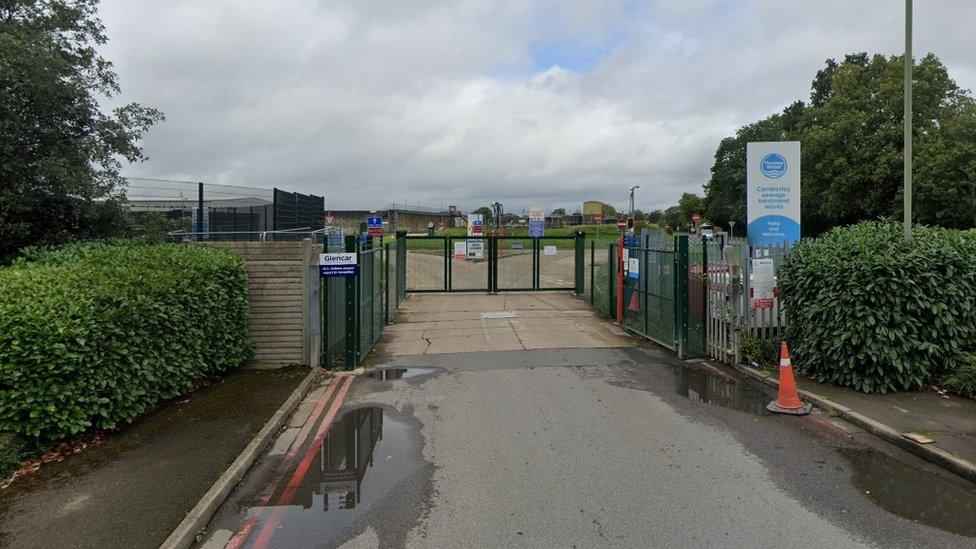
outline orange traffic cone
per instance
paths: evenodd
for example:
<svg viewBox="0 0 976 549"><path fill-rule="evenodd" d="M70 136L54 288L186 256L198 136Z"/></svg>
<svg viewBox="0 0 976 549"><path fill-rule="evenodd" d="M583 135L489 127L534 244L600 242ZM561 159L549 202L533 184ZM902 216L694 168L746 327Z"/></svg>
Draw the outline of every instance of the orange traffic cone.
<svg viewBox="0 0 976 549"><path fill-rule="evenodd" d="M800 399L790 359L787 343L782 340L781 347L781 354L779 374L778 395L777 400L769 403L766 409L772 412L795 415L805 415L810 413L812 405L803 403Z"/></svg>
<svg viewBox="0 0 976 549"><path fill-rule="evenodd" d="M639 313L640 312L638 291L632 290L631 294L632 296L630 302L628 306L628 310L635 313Z"/></svg>

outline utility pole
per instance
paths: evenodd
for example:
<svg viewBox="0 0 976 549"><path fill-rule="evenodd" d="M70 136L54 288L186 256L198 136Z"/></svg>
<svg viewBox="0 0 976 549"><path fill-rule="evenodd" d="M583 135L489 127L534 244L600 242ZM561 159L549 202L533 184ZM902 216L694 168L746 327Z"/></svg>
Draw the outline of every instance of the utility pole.
<svg viewBox="0 0 976 549"><path fill-rule="evenodd" d="M906 0L905 6L905 42L904 65L904 185L903 193L904 205L904 236L907 241L911 241L912 237L912 120L913 116L912 97L913 63L912 50L912 0Z"/></svg>
<svg viewBox="0 0 976 549"><path fill-rule="evenodd" d="M733 237L734 239L734 235L733 228L734 230L735 221L734 220L730 220L729 222L730 232L730 241Z"/></svg>
<svg viewBox="0 0 976 549"><path fill-rule="evenodd" d="M636 221L634 218L635 210L635 201L634 197L635 193L635 189L641 188L638 184L630 188L630 219L634 219L634 224L636 225ZM635 234L635 228L631 228L631 234Z"/></svg>

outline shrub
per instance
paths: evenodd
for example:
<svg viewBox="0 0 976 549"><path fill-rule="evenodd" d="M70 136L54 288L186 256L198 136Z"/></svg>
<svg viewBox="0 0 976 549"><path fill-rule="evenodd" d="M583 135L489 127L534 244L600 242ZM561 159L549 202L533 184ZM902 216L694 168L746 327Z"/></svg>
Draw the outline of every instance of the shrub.
<svg viewBox="0 0 976 549"><path fill-rule="evenodd" d="M942 383L942 387L954 393L974 398L976 398L976 355L972 354L966 354L963 358L962 364L955 370L947 375Z"/></svg>
<svg viewBox="0 0 976 549"><path fill-rule="evenodd" d="M848 386L868 393L915 389L960 365L960 349L972 348L976 328L976 239L972 233L937 228L917 227L911 244L904 242L900 223L864 222L850 227L835 229L818 238L801 241L783 262L780 281L789 321L788 336L797 369L825 382Z"/></svg>
<svg viewBox="0 0 976 549"><path fill-rule="evenodd" d="M242 260L229 252L202 246L157 245L129 243L93 243L27 251L23 259L0 271L0 429L43 440L59 439L90 427L111 428L152 408L157 402L186 393L197 379L237 367L249 359L247 280Z"/></svg>

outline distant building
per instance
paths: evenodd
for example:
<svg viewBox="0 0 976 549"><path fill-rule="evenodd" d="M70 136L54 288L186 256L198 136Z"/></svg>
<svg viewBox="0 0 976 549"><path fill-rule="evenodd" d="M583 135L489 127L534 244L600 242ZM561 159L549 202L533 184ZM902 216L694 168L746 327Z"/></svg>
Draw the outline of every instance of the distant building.
<svg viewBox="0 0 976 549"><path fill-rule="evenodd" d="M582 207L582 212L583 222L588 223L594 223L594 216L598 215L602 215L605 204L599 201L584 201Z"/></svg>

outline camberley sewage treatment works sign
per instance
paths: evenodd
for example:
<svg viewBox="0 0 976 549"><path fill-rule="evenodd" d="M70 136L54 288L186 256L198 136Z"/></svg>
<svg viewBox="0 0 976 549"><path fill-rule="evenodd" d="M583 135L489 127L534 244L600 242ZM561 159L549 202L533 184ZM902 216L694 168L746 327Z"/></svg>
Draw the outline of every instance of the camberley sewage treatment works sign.
<svg viewBox="0 0 976 549"><path fill-rule="evenodd" d="M791 244L800 239L800 142L753 142L747 144L747 232L749 244L755 246L765 246Z"/></svg>

